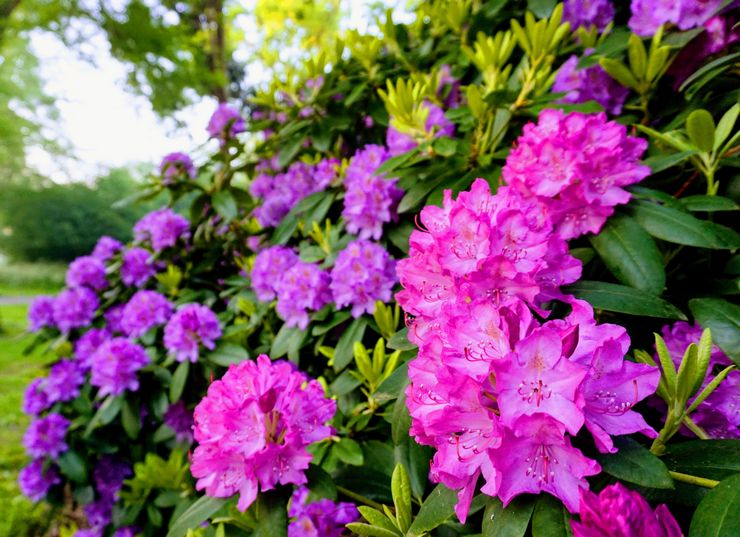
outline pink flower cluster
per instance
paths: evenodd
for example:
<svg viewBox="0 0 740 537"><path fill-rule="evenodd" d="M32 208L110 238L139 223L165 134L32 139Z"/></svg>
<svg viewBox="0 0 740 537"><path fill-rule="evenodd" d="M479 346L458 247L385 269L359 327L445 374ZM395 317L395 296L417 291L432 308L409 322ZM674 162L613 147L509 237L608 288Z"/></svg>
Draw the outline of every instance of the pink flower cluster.
<svg viewBox="0 0 740 537"><path fill-rule="evenodd" d="M246 361L232 365L222 379L212 383L205 398L196 406L194 436L199 444L193 452L191 471L197 482L197 490L205 489L207 495L215 497L230 497L238 492L240 496L237 506L243 512L254 501L259 490L265 491L273 489L278 483L302 485L307 482L305 472L312 457L306 448L311 444L326 439L333 431L326 423L334 416L337 407L334 401L326 398L322 386L315 380L310 380L290 363L282 361L273 362L264 354L255 361Z"/></svg>
<svg viewBox="0 0 740 537"><path fill-rule="evenodd" d="M640 181L650 174L649 167L639 164L638 160L648 146L645 140L627 135L625 126L608 120L605 114L564 113L559 110L545 110L540 114L538 123L525 125L522 135L509 155L502 173L505 181L527 197L535 197L545 204L558 234L567 240L589 232L597 233L614 210L614 206L627 203L631 196L623 187Z"/></svg>
<svg viewBox="0 0 740 537"><path fill-rule="evenodd" d="M420 215L426 230L411 235L409 258L398 262L398 273L404 289L395 298L410 316L409 338L420 347L417 358L409 364L410 385L407 391L407 403L412 419L411 433L420 443L437 448L430 471L433 479L459 491L456 513L464 522L480 476L485 479L481 491L508 503L520 493L545 491L561 499L569 510L577 513L580 490L589 487L585 477L600 472L600 466L572 445L570 439L586 427L601 452L616 452L610 436L638 432L655 437L655 433L632 407L656 389L660 374L655 368L623 360L630 341L624 329L615 325L597 325L589 304L561 294L559 287L580 277L580 263L568 254L567 245L548 217L547 205L537 197L506 186L491 196L487 182L479 178L455 200L446 191L443 207L427 206ZM555 298L572 306L568 317L539 323L531 310L548 317L542 303Z"/></svg>

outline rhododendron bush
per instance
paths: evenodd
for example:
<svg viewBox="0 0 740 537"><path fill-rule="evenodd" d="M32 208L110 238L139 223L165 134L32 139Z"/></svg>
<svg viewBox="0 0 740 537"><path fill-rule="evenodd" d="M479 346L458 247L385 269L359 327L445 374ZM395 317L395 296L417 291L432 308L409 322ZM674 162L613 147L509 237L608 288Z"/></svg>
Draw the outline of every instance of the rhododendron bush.
<svg viewBox="0 0 740 537"><path fill-rule="evenodd" d="M23 440L30 456L19 482L28 498L53 503L69 535L453 536L494 535L662 536L736 534L740 461L740 308L737 304L740 236L733 228L737 217L738 91L734 71L735 14L727 2L568 1L564 2L421 2L414 22L379 21L379 36L350 32L304 64L287 66L242 109L221 103L208 124L212 152L168 154L143 196L167 191L172 203L137 222L131 245L103 237L92 253L70 264L65 289L56 297L39 297L30 310L30 327L58 358L46 376L30 383L23 407L34 418Z"/></svg>

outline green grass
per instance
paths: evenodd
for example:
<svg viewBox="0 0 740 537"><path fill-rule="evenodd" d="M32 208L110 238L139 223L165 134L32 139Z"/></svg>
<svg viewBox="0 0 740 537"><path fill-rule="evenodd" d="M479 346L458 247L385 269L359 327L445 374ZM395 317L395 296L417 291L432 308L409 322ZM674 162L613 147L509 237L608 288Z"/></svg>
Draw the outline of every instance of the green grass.
<svg viewBox="0 0 740 537"><path fill-rule="evenodd" d="M29 344L30 336L25 333L27 305L0 305L0 429L3 437L0 443L0 536L27 537L44 535L49 525L50 509L42 504L35 506L21 495L17 483L18 470L28 461L22 446L22 435L30 419L20 410L25 386L35 377L43 373L46 365L53 359L50 355L42 355L40 349L27 356L23 356L22 351ZM34 289L30 289L18 294L31 294Z"/></svg>
<svg viewBox="0 0 740 537"><path fill-rule="evenodd" d="M0 264L0 296L30 296L40 294L50 294L55 292L63 286L66 268L63 264L49 263L10 263L8 264Z"/></svg>

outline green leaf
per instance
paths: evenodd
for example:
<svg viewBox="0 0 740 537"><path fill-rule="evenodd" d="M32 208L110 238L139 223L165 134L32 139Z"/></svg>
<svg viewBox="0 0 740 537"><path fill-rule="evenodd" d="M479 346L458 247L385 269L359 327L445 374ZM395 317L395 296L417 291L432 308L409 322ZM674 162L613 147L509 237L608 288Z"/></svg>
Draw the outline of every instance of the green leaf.
<svg viewBox="0 0 740 537"><path fill-rule="evenodd" d="M401 392L396 400L394 404L391 418L392 436L393 443L396 445L400 444L408 438L411 424L411 419L406 404L406 396L405 392Z"/></svg>
<svg viewBox="0 0 740 537"><path fill-rule="evenodd" d="M704 65L685 80L684 80L679 89L679 92L684 92L684 90L707 73L719 67L733 64L740 56L740 52L734 53L722 56Z"/></svg>
<svg viewBox="0 0 740 537"><path fill-rule="evenodd" d="M596 457L604 472L625 481L646 487L664 489L673 488L673 481L664 463L647 449L628 437L623 436L614 438L614 443L619 452L612 454L600 454Z"/></svg>
<svg viewBox="0 0 740 537"><path fill-rule="evenodd" d="M270 356L274 359L279 358L285 355L298 350L306 335L306 331L302 330L297 327L290 327L286 324L283 324L274 339L271 347Z"/></svg>
<svg viewBox="0 0 740 537"><path fill-rule="evenodd" d="M284 144L278 155L278 165L280 168L284 168L292 162L303 144L305 138L302 134L298 136L295 136Z"/></svg>
<svg viewBox="0 0 740 537"><path fill-rule="evenodd" d="M716 129L713 118L709 112L702 109L692 111L686 121L686 127L689 138L695 146L704 152L711 152L713 147Z"/></svg>
<svg viewBox="0 0 740 537"><path fill-rule="evenodd" d="M207 354L205 358L212 363L223 367L227 367L232 364L241 362L245 360L249 359L249 354L245 348L238 344L230 342L221 342L215 349Z"/></svg>
<svg viewBox="0 0 740 537"><path fill-rule="evenodd" d="M604 70L613 78L622 85L632 89L637 89L638 85L637 81L629 69L622 62L611 58L603 57L599 59L599 63Z"/></svg>
<svg viewBox="0 0 740 537"><path fill-rule="evenodd" d="M308 481L308 487L312 495L319 498L327 498L335 501L337 497L337 488L330 475L320 467L313 464L310 464L306 474Z"/></svg>
<svg viewBox="0 0 740 537"><path fill-rule="evenodd" d="M172 403L176 402L181 398L188 375L190 363L188 359L179 364L175 371L170 385L169 398Z"/></svg>
<svg viewBox="0 0 740 537"><path fill-rule="evenodd" d="M537 18L542 19L548 18L552 13L554 9L557 2L556 0L527 0L527 9L533 13Z"/></svg>
<svg viewBox="0 0 740 537"><path fill-rule="evenodd" d="M365 317L359 317L350 324L340 338L335 349L333 366L335 371L338 372L345 368L353 360L353 353L354 341L362 341L367 324Z"/></svg>
<svg viewBox="0 0 740 537"><path fill-rule="evenodd" d="M634 217L643 228L654 237L673 243L706 248L719 249L733 249L740 248L740 235L732 229L706 221L700 220L688 214L676 209L648 202L639 202L631 206Z"/></svg>
<svg viewBox="0 0 740 537"><path fill-rule="evenodd" d="M570 524L570 516L568 512L564 507L561 501L548 494L540 494L536 502L532 519L532 537L568 537L572 536L572 532Z"/></svg>
<svg viewBox="0 0 740 537"><path fill-rule="evenodd" d="M87 469L85 463L78 453L70 449L59 456L57 463L61 472L71 480L77 483L85 483L87 480Z"/></svg>
<svg viewBox="0 0 740 537"><path fill-rule="evenodd" d="M238 211L236 202L233 196L229 190L223 190L216 193L212 198L213 206L217 213L223 217L225 221L230 221L237 217Z"/></svg>
<svg viewBox="0 0 740 537"><path fill-rule="evenodd" d="M83 435L85 437L89 436L96 427L110 423L117 416L121 409L123 401L121 396L116 397L112 395L109 395L100 406L88 424Z"/></svg>
<svg viewBox="0 0 740 537"><path fill-rule="evenodd" d="M628 44L628 57L631 71L638 79L643 80L646 78L647 64L647 53L641 38L634 34L632 34L629 39Z"/></svg>
<svg viewBox="0 0 740 537"><path fill-rule="evenodd" d="M367 506L358 506L358 509L363 518L373 525L393 532L398 535L398 531L396 527L386 515L380 511Z"/></svg>
<svg viewBox="0 0 740 537"><path fill-rule="evenodd" d="M407 350L414 349L416 346L408 340L408 328L405 327L392 335L388 342L388 348L395 350Z"/></svg>
<svg viewBox="0 0 740 537"><path fill-rule="evenodd" d="M502 503L498 498L491 499L484 513L483 520L482 535L485 537L521 537L525 535L534 507L535 501L535 497L531 496L521 496L511 501L505 509Z"/></svg>
<svg viewBox="0 0 740 537"><path fill-rule="evenodd" d="M171 523L170 528L166 537L183 537L189 529L194 529L200 526L200 524L208 519L222 508L228 500L223 498L216 498L208 496L202 496L181 515Z"/></svg>
<svg viewBox="0 0 740 537"><path fill-rule="evenodd" d="M381 404L388 401L395 399L401 394L408 383L408 367L406 363L404 363L395 370L380 386L374 395L375 399Z"/></svg>
<svg viewBox="0 0 740 537"><path fill-rule="evenodd" d="M435 152L439 155L443 157L450 157L454 155L457 151L458 147L458 141L446 136L442 136L435 139L433 143L433 148Z"/></svg>
<svg viewBox="0 0 740 537"><path fill-rule="evenodd" d="M656 155L645 159L643 163L651 168L652 173L654 174L669 168L687 159L696 153L695 149L689 151L685 151L663 155Z"/></svg>
<svg viewBox="0 0 740 537"><path fill-rule="evenodd" d="M446 487L440 484L435 488L423 502L419 511L407 533L407 537L419 537L429 532L438 527L451 518L454 513L454 507L458 501L457 492Z"/></svg>
<svg viewBox="0 0 740 537"><path fill-rule="evenodd" d="M686 316L673 305L664 300L633 288L621 285L596 281L583 280L565 288L566 291L590 303L594 308L640 316L686 320Z"/></svg>
<svg viewBox="0 0 740 537"><path fill-rule="evenodd" d="M397 531L393 531L380 527L362 523L351 523L346 526L349 530L358 535L364 537L399 537L402 535Z"/></svg>
<svg viewBox="0 0 740 537"><path fill-rule="evenodd" d="M141 426L141 420L140 411L138 405L134 405L129 399L125 398L122 405L121 416L122 425L126 434L130 439L135 440L138 436Z"/></svg>
<svg viewBox="0 0 740 537"><path fill-rule="evenodd" d="M700 195L694 195L681 198L680 202L685 206L687 210L697 212L708 212L731 211L737 211L740 207L732 199L720 196Z"/></svg>
<svg viewBox="0 0 740 537"><path fill-rule="evenodd" d="M252 537L287 537L287 516L286 501L279 492L274 491L260 493L253 507L255 516L257 523Z"/></svg>
<svg viewBox="0 0 740 537"><path fill-rule="evenodd" d="M703 328L711 329L713 343L717 345L732 359L734 363L740 366L740 307L725 300L714 298L702 298L689 300L689 307L695 318Z"/></svg>
<svg viewBox="0 0 740 537"><path fill-rule="evenodd" d="M740 535L740 492L740 473L724 480L707 494L696 509L690 526L689 537L735 537Z"/></svg>
<svg viewBox="0 0 740 537"><path fill-rule="evenodd" d="M632 219L626 216L616 215L608 221L599 234L591 237L590 242L614 276L623 283L632 287L646 291L654 295L660 295L665 285L665 273L662 257L652 238Z"/></svg>
<svg viewBox="0 0 740 537"><path fill-rule="evenodd" d="M399 527L403 533L407 532L411 524L411 489L408 474L402 464L396 464L392 475L391 484L392 493L396 514L396 520Z"/></svg>
<svg viewBox="0 0 740 537"><path fill-rule="evenodd" d="M666 454L661 458L669 469L678 472L716 480L722 480L734 474L740 473L740 440L733 439L729 440L696 440L678 443L668 443Z"/></svg>
<svg viewBox="0 0 740 537"><path fill-rule="evenodd" d="M724 141L729 137L740 113L740 103L736 103L726 112L720 120L716 129L713 150L715 151L719 149Z"/></svg>
<svg viewBox="0 0 740 537"><path fill-rule="evenodd" d="M360 466L364 463L364 458L362 450L359 444L355 440L348 438L341 438L338 442L334 444L332 449L335 455L341 460L347 464L355 466Z"/></svg>

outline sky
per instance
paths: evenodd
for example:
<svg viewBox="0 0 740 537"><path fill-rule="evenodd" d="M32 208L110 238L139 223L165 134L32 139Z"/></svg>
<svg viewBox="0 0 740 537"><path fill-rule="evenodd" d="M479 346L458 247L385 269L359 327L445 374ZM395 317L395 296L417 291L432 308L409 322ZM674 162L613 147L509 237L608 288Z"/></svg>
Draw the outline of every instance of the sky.
<svg viewBox="0 0 740 537"><path fill-rule="evenodd" d="M76 158L66 159L50 155L39 147L29 147L28 162L40 172L56 182L83 181L90 182L110 168L141 163L157 164L165 154L174 151L189 151L207 141L205 127L216 104L215 99L207 98L177 113L177 118L186 125L178 129L173 121L164 121L157 117L146 98L134 95L126 90L125 81L126 71L124 65L111 57L106 39L101 34L93 35L84 51L94 62L81 59L76 52L69 50L54 34L38 31L31 34L31 45L40 62L40 74L45 83L46 92L56 98L60 117L54 128L61 139L68 141ZM365 15L369 0L346 0L343 4L347 15L341 27L368 31L368 21ZM400 6L403 2L396 0L385 3L396 7L399 19L408 20L409 16ZM248 75L252 80L260 77L260 66L252 66Z"/></svg>

